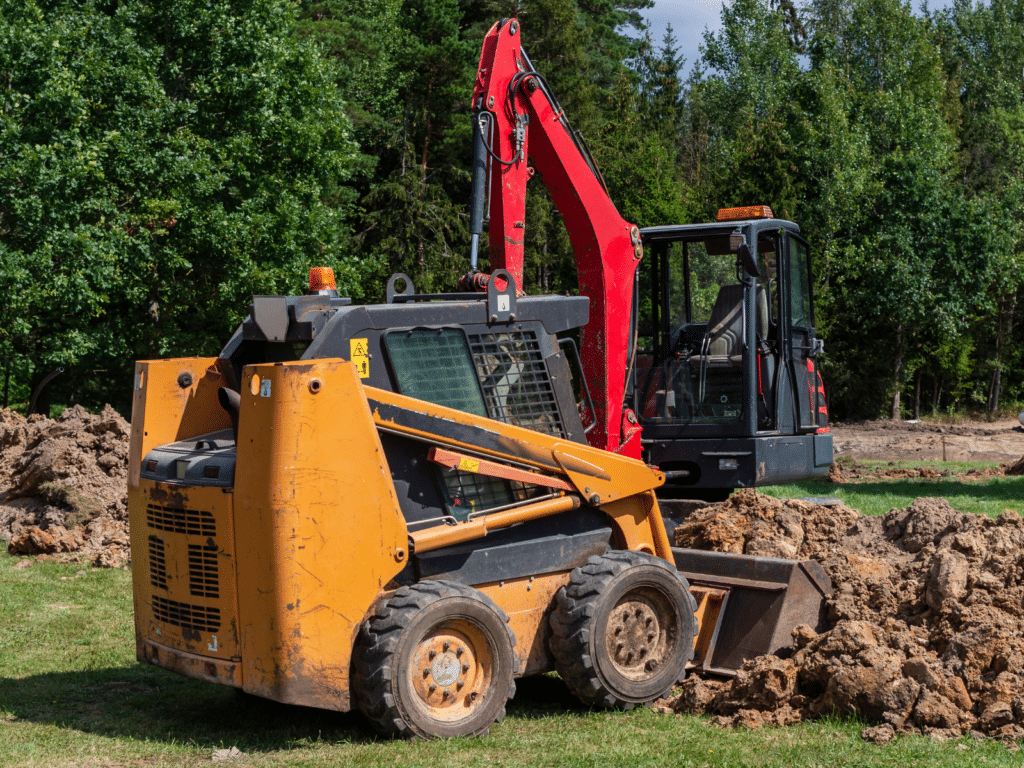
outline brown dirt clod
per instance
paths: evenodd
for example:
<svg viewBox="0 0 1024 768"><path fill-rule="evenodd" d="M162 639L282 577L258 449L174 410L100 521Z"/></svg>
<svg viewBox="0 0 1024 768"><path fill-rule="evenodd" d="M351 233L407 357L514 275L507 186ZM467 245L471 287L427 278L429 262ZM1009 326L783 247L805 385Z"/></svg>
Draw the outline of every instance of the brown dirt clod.
<svg viewBox="0 0 1024 768"><path fill-rule="evenodd" d="M57 560L89 562L98 566L113 567L125 564L129 557L127 506L126 495L130 425L108 405L99 415L90 414L79 405L66 409L57 420L37 415L27 418L7 409L0 410L0 539L6 539L10 554L47 556Z"/></svg>
<svg viewBox="0 0 1024 768"><path fill-rule="evenodd" d="M1024 520L1009 510L995 519L956 511L944 499L922 498L880 517L865 517L843 505L822 507L799 500L778 500L744 488L723 503L696 510L675 531L675 545L749 554L767 554L819 561L836 588L827 603L829 629L819 634L807 627L796 627L790 659L767 656L748 661L732 681L687 680L659 706L667 711L708 713L720 724L747 727L787 723L834 713L856 714L874 723L862 737L883 744L899 734L917 732L944 739L972 732L1009 740L1024 734Z"/></svg>

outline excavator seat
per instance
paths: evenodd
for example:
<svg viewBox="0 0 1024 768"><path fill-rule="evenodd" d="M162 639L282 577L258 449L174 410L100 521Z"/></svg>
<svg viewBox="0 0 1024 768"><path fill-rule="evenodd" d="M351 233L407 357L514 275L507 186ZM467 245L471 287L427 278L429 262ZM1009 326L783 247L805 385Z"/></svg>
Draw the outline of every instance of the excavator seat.
<svg viewBox="0 0 1024 768"><path fill-rule="evenodd" d="M640 356L638 364L642 385L640 406L644 418L674 419L723 422L739 418L742 399L743 333L743 285L721 286L707 323L687 323L678 327L673 336L673 348L678 352L657 366L653 357ZM770 390L775 368L773 355L767 353L767 345L761 343L767 336L769 323L767 298L763 286L758 286L756 326L759 358L757 370L760 398Z"/></svg>

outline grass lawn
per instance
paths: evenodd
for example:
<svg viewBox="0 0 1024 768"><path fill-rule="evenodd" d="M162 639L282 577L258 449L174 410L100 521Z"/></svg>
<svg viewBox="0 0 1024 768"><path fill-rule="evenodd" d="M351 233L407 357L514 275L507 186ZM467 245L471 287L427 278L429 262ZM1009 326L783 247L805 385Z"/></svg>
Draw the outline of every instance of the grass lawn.
<svg viewBox="0 0 1024 768"><path fill-rule="evenodd" d="M965 740L938 744L924 738L901 738L882 748L859 739L864 723L849 719L823 721L784 729L721 730L704 717L659 715L645 709L628 713L588 712L571 697L555 675L522 680L505 720L482 739L435 742L394 742L377 738L358 713L342 714L279 705L211 684L194 681L135 662L129 572L34 561L30 567L14 568L20 559L0 553L0 766L122 766L209 765L216 751L236 747L244 754L223 765L306 766L659 766L923 766L1021 766L1024 758L1000 743ZM777 496L837 496L870 514L880 514L922 495L946 496L957 509L997 514L1007 508L1024 513L1024 477L963 484L952 480L871 482L843 486L815 483L767 489Z"/></svg>
<svg viewBox="0 0 1024 768"><path fill-rule="evenodd" d="M944 497L956 509L962 512L983 513L994 518L1007 509L1015 511L1024 516L1024 477L1000 477L976 481L963 481L952 478L927 479L923 478L886 480L860 480L844 484L835 484L821 481L757 488L760 492L780 498L833 496L865 515L882 515L894 508L905 508L917 498L925 496ZM933 462L857 462L858 466L869 468L906 468L927 467L938 470L949 470L961 473L969 469L997 466L997 463Z"/></svg>

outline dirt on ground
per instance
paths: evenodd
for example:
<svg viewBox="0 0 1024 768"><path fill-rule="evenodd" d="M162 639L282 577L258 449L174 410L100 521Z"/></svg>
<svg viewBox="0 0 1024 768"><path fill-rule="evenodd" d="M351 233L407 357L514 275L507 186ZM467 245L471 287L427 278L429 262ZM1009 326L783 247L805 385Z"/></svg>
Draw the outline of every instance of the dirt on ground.
<svg viewBox="0 0 1024 768"><path fill-rule="evenodd" d="M79 405L66 409L56 421L36 414L27 419L8 409L0 409L0 540L6 541L10 554L31 554L63 561L89 562L97 566L113 567L125 564L129 557L128 520L126 500L129 424L108 405L100 415L92 415Z"/></svg>
<svg viewBox="0 0 1024 768"><path fill-rule="evenodd" d="M991 421L967 421L957 424L947 424L919 421L915 423L896 420L879 420L830 424L836 456L859 460L884 461L930 461L1013 462L1024 456L1024 429L1017 418Z"/></svg>
<svg viewBox="0 0 1024 768"><path fill-rule="evenodd" d="M902 733L924 733L942 739L970 732L1009 739L1024 738L1024 519L1008 510L995 519L957 512L944 499L920 498L904 509L895 509L880 517L866 517L845 506L817 506L801 500L779 501L748 489L737 491L728 501L696 510L675 532L675 545L743 554L817 560L833 580L834 592L827 602L827 630L819 634L805 625L796 628L790 657L764 656L747 662L733 680L686 679L677 695L656 705L663 711L710 713L718 724L752 727L787 724L832 713L853 713L875 723L862 735L880 743Z"/></svg>

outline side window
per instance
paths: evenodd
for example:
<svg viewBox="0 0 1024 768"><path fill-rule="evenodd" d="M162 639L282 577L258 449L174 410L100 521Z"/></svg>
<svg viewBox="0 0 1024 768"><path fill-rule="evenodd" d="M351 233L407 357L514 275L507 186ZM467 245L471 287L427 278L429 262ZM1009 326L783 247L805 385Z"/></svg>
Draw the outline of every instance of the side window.
<svg viewBox="0 0 1024 768"><path fill-rule="evenodd" d="M411 397L481 416L488 416L484 400L465 334L461 329L414 329L387 333L384 342L397 379L398 391Z"/></svg>
<svg viewBox="0 0 1024 768"><path fill-rule="evenodd" d="M788 280L790 291L790 321L792 326L808 328L813 326L809 277L809 254L807 246L801 241L791 237L789 241L789 271Z"/></svg>
<svg viewBox="0 0 1024 768"><path fill-rule="evenodd" d="M762 233L758 240L758 265L761 273L758 285L764 289L765 308L767 315L765 323L766 329L762 330L759 323L758 334L767 337L767 330L774 326L780 319L779 303L780 291L778 269L778 237L770 233ZM759 296L759 313L763 310L760 305L761 297Z"/></svg>

